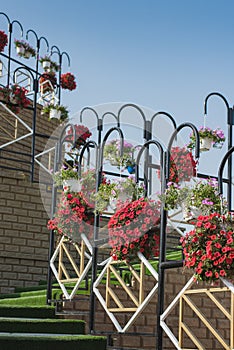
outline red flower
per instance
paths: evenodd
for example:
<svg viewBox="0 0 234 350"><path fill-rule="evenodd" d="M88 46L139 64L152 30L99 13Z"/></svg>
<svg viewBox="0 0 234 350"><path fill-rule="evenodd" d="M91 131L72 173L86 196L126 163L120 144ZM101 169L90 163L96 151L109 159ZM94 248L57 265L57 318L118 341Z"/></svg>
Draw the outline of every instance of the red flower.
<svg viewBox="0 0 234 350"><path fill-rule="evenodd" d="M192 177L196 175L196 168L197 164L194 159L192 153L188 151L186 147L180 148L182 147L173 147L171 150L170 163L170 167L169 182L179 183L181 181L189 181ZM158 175L160 178L160 172L159 170Z"/></svg>
<svg viewBox="0 0 234 350"><path fill-rule="evenodd" d="M0 52L2 52L7 44L8 44L8 37L4 31L0 31Z"/></svg>
<svg viewBox="0 0 234 350"><path fill-rule="evenodd" d="M109 221L108 225L109 237L109 243L112 248L111 254L115 254L120 260L129 260L134 259L139 251L144 253L147 259L151 256L157 256L159 252L159 223L160 213L158 204L145 198L140 198L141 199L128 203L115 212ZM152 211L152 215L148 217L147 214L148 210Z"/></svg>
<svg viewBox="0 0 234 350"><path fill-rule="evenodd" d="M88 128L86 126L75 124L74 127L75 127L76 137L76 142L75 144L78 149L81 145L84 145L86 141L92 134ZM68 131L68 135L72 135L73 134L73 130L71 126ZM69 141L73 142L73 140L70 136L66 139Z"/></svg>
<svg viewBox="0 0 234 350"><path fill-rule="evenodd" d="M233 275L234 265L234 232L230 230L230 226L233 227L233 223L232 223L229 215L222 216L218 213L213 213L207 216L200 216L195 223L195 228L186 234L181 240L183 250L185 257L184 266L188 268L195 268L195 275L196 279L203 280L208 282L217 280L220 277L230 277Z"/></svg>
<svg viewBox="0 0 234 350"><path fill-rule="evenodd" d="M65 89L67 89L71 91L77 88L75 87L77 86L75 80L75 76L73 74L69 73L64 73L66 74L62 74L61 77L60 83L62 88Z"/></svg>

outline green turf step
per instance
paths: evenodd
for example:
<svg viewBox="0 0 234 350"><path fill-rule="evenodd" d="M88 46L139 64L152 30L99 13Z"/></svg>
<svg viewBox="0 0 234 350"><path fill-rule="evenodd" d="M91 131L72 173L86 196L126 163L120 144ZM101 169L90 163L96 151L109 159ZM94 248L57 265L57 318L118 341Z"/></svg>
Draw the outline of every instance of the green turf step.
<svg viewBox="0 0 234 350"><path fill-rule="evenodd" d="M18 334L0 333L0 349L9 350L14 350L18 349L23 350L49 350L53 349L60 350L106 350L106 338L102 336L78 335L36 335L28 333L22 334Z"/></svg>
<svg viewBox="0 0 234 350"><path fill-rule="evenodd" d="M27 306L27 307L15 305L9 305L5 304L7 305L0 305L0 317L10 317L37 318L50 319L56 317L55 312L55 308L52 306Z"/></svg>
<svg viewBox="0 0 234 350"><path fill-rule="evenodd" d="M80 320L74 320L66 319L68 320L60 319L37 319L15 318L0 318L0 332L19 333L46 333L69 334L85 334L85 322Z"/></svg>

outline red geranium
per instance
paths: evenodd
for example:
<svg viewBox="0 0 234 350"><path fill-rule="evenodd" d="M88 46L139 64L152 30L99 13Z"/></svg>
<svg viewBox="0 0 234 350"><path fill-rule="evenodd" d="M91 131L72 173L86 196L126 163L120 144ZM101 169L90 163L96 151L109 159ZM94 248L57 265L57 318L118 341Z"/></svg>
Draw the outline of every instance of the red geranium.
<svg viewBox="0 0 234 350"><path fill-rule="evenodd" d="M71 91L77 88L75 87L77 86L75 80L75 76L73 74L69 73L64 73L66 74L62 74L61 77L60 83L62 88L65 89L67 89Z"/></svg>
<svg viewBox="0 0 234 350"><path fill-rule="evenodd" d="M0 52L2 52L7 44L8 42L8 38L7 34L3 31L0 31Z"/></svg>
<svg viewBox="0 0 234 350"><path fill-rule="evenodd" d="M147 259L154 256L158 256L159 252L159 227L160 215L159 206L160 205L143 197L135 201L128 203L115 212L115 213L111 218L108 223L109 239L109 243L112 248L112 256L117 260L131 260L135 258L138 252L142 252Z"/></svg>
<svg viewBox="0 0 234 350"><path fill-rule="evenodd" d="M185 237L181 238L183 250L185 257L184 266L188 268L193 268L195 271L195 278L198 280L209 281L215 281L222 277L228 278L233 277L234 267L234 238L233 225L230 217L221 215L218 213L213 213L208 216L199 216L194 223L195 226L193 230L187 233Z"/></svg>
<svg viewBox="0 0 234 350"><path fill-rule="evenodd" d="M84 145L86 141L92 134L88 128L86 126L80 125L75 124L74 126L76 131L76 147L78 148L83 145ZM72 131L72 127L70 127L68 131L68 135L72 135L73 129ZM69 141L69 138L68 139Z"/></svg>
<svg viewBox="0 0 234 350"><path fill-rule="evenodd" d="M176 146L178 147L174 147L171 149L170 162L170 167L169 182L180 183L178 182L185 181L189 181L194 176L196 176L196 168L197 164L193 157L192 152L188 151L186 147L181 148L181 147ZM158 171L158 175L160 178L160 171Z"/></svg>
<svg viewBox="0 0 234 350"><path fill-rule="evenodd" d="M25 89L25 88L18 85L19 84L15 84L10 87L2 87L1 86L0 91L3 97L3 99L6 103L6 106L15 113L19 113L21 109L28 107L30 105L30 101L26 96L27 92L29 91Z"/></svg>
<svg viewBox="0 0 234 350"><path fill-rule="evenodd" d="M93 208L90 207L90 205L81 192L77 193L67 191L62 194L61 200L58 206L54 219L48 221L47 227L49 230L53 230L58 234L64 235L73 242L78 243L80 242L80 236L83 232L89 238L91 237L93 230L93 223L94 219Z"/></svg>

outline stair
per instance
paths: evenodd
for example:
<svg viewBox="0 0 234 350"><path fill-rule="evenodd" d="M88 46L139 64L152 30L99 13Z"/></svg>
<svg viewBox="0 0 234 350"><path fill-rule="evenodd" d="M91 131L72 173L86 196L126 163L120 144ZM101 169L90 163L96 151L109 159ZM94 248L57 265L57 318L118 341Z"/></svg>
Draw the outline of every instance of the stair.
<svg viewBox="0 0 234 350"><path fill-rule="evenodd" d="M106 337L100 336L85 335L85 322L80 320L62 319L56 319L55 308L51 306L32 306L6 305L0 304L0 349L5 350L13 350L17 349L24 350L49 350L53 349L60 350L93 350L106 350Z"/></svg>

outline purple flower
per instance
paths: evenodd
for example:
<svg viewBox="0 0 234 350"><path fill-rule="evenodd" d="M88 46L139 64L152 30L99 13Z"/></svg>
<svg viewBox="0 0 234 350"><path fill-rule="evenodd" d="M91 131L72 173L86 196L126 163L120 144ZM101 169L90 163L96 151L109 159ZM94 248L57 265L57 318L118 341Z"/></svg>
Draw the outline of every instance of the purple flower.
<svg viewBox="0 0 234 350"><path fill-rule="evenodd" d="M213 205L214 203L213 202L208 199L210 198L205 198L207 199L202 200L202 204L209 205Z"/></svg>

